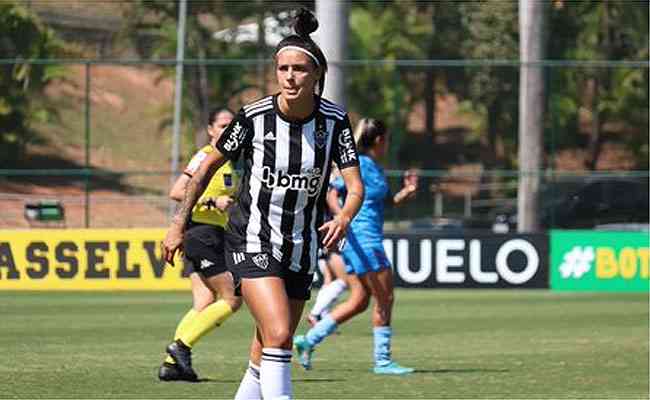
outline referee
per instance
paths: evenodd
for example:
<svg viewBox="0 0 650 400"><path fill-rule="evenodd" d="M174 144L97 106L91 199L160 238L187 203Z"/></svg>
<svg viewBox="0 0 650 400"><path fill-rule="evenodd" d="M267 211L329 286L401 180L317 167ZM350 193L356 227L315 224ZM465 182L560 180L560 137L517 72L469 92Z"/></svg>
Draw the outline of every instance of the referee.
<svg viewBox="0 0 650 400"><path fill-rule="evenodd" d="M232 203L237 185L237 180L231 163L227 162L212 177L204 192L192 210L191 217L183 243L185 257L184 261L192 270L190 277L192 292L193 306L180 321L175 332L174 341L166 348L169 354L159 370L159 379L166 381L178 380L197 381L197 376L191 365L191 349L199 339L224 321L241 307L241 297L235 295L232 274L227 271L224 256L224 231L228 218L226 211ZM215 150L214 146L225 129L233 119L233 113L224 107L210 111L207 130L211 142L195 154L181 176L177 179L170 193L172 199L182 201L185 196L186 186L205 158Z"/></svg>

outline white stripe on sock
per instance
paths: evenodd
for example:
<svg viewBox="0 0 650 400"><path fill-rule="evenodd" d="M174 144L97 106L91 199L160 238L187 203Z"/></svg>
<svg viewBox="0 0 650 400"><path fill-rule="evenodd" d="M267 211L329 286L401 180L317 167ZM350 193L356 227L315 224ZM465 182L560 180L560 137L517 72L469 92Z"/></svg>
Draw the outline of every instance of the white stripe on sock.
<svg viewBox="0 0 650 400"><path fill-rule="evenodd" d="M263 355L260 367L260 383L262 390L262 396L265 400L278 399L290 399L292 396L291 371L291 364L290 362L292 351L278 348L262 348Z"/></svg>

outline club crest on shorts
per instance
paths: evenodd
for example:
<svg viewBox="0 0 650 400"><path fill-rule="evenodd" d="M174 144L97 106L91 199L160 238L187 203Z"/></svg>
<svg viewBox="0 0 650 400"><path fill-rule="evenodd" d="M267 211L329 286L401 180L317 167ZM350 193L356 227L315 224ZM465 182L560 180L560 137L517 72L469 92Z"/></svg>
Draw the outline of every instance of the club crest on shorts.
<svg viewBox="0 0 650 400"><path fill-rule="evenodd" d="M325 146L328 133L327 131L321 128L315 131L314 135L315 143L318 148L322 148Z"/></svg>
<svg viewBox="0 0 650 400"><path fill-rule="evenodd" d="M269 262L268 257L266 253L261 253L252 257L252 260L255 265L260 268L265 270L268 268Z"/></svg>

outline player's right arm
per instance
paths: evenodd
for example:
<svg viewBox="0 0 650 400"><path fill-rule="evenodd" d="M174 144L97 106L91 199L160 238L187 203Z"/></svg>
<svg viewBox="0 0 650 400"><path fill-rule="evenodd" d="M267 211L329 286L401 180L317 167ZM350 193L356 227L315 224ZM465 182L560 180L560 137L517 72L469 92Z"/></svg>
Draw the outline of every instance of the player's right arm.
<svg viewBox="0 0 650 400"><path fill-rule="evenodd" d="M166 261L173 266L175 253L182 247L183 236L187 223L190 218L192 210L205 188L209 179L219 167L221 167L227 160L225 156L217 150L215 150L207 155L185 187L185 195L181 203L172 219L171 225L162 244L163 256Z"/></svg>
<svg viewBox="0 0 650 400"><path fill-rule="evenodd" d="M185 195L185 189L187 185L191 178L188 174L182 173L177 179L171 189L169 195L171 199L179 202L183 200Z"/></svg>
<svg viewBox="0 0 650 400"><path fill-rule="evenodd" d="M183 242L183 233L190 218L192 210L205 189L210 178L228 159L236 161L243 148L250 147L253 130L251 122L246 117L243 108L223 132L213 151L207 154L191 177L185 188L185 195L172 220L171 225L162 244L163 258L172 265L176 251L180 250Z"/></svg>
<svg viewBox="0 0 650 400"><path fill-rule="evenodd" d="M179 176L173 185L168 196L172 199L179 202L183 201L185 194L185 189L189 181L196 172L200 165L207 155L209 151L200 150L194 155L184 170L182 175Z"/></svg>

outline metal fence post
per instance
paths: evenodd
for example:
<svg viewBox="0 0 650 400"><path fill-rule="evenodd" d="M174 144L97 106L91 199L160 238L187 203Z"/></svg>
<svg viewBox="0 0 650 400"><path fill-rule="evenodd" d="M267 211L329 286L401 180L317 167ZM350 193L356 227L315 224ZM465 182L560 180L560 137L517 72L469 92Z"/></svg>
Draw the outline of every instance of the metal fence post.
<svg viewBox="0 0 650 400"><path fill-rule="evenodd" d="M464 200L465 198L464 205L464 217L469 219L472 215L472 195L470 191L466 191L465 193Z"/></svg>
<svg viewBox="0 0 650 400"><path fill-rule="evenodd" d="M91 81L90 72L91 74L90 62L85 62L85 69L86 76L85 85L85 162L84 185L85 189L84 216L84 224L85 228L89 228L90 224L90 148L90 85Z"/></svg>
<svg viewBox="0 0 650 400"><path fill-rule="evenodd" d="M434 213L435 217L441 217L443 214L443 195L441 192L437 191L434 196Z"/></svg>

